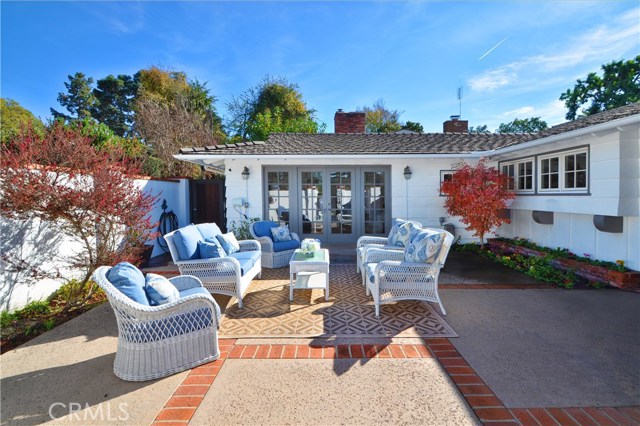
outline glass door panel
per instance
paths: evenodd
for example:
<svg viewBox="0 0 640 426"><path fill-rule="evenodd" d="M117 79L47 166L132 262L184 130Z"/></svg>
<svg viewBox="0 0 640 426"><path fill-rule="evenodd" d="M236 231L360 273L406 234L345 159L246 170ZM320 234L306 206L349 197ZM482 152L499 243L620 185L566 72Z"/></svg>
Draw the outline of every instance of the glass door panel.
<svg viewBox="0 0 640 426"><path fill-rule="evenodd" d="M385 171L366 171L363 173L364 177L364 232L366 235L387 234L386 224L385 187Z"/></svg>
<svg viewBox="0 0 640 426"><path fill-rule="evenodd" d="M331 190L330 197L330 229L331 234L352 234L353 230L352 221L352 171L330 171Z"/></svg>
<svg viewBox="0 0 640 426"><path fill-rule="evenodd" d="M289 225L290 200L289 185L289 172L283 171L276 171L272 172L267 172L268 198L268 220L283 223Z"/></svg>
<svg viewBox="0 0 640 426"><path fill-rule="evenodd" d="M300 204L301 208L302 222L302 230L304 235L315 236L320 237L325 231L325 213L324 208L325 204L324 195L324 171L302 171L300 176L301 184Z"/></svg>

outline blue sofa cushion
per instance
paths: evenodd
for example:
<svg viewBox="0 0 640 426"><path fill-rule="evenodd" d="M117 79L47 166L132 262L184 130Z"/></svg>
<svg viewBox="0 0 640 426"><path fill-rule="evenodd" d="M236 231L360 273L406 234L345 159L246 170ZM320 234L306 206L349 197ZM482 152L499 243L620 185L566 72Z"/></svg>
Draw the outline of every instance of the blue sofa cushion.
<svg viewBox="0 0 640 426"><path fill-rule="evenodd" d="M192 260L200 258L198 250L198 241L205 241L201 233L195 225L192 224L178 230L174 235L174 243L178 252L179 260Z"/></svg>
<svg viewBox="0 0 640 426"><path fill-rule="evenodd" d="M260 221L253 224L253 231L257 237L267 237L272 238L271 229L280 225L278 223L271 221Z"/></svg>
<svg viewBox="0 0 640 426"><path fill-rule="evenodd" d="M202 287L193 287L179 292L180 299L194 294L201 294L210 295L210 293L206 288Z"/></svg>
<svg viewBox="0 0 640 426"><path fill-rule="evenodd" d="M258 251L246 251L244 252L238 252L230 254L229 253L229 257L233 257L233 258L237 259L240 264L241 270L241 275L244 276L261 258L261 253Z"/></svg>
<svg viewBox="0 0 640 426"><path fill-rule="evenodd" d="M375 280L375 269L377 265L377 263L368 263L364 265L366 271L366 275L368 280L373 283Z"/></svg>
<svg viewBox="0 0 640 426"><path fill-rule="evenodd" d="M389 235L388 241L388 245L399 247L407 247L411 241L420 230L414 223L410 222L398 222L401 220L397 219Z"/></svg>
<svg viewBox="0 0 640 426"><path fill-rule="evenodd" d="M214 241L208 239L205 241L198 242L198 248L201 260L202 259L218 258L226 256L226 254L219 242L214 237Z"/></svg>
<svg viewBox="0 0 640 426"><path fill-rule="evenodd" d="M149 273L146 276L146 283L144 289L151 306L156 306L172 302L176 300L180 297L180 294L176 287L165 277L157 274Z"/></svg>
<svg viewBox="0 0 640 426"><path fill-rule="evenodd" d="M106 276L106 277L111 284L130 299L144 306L151 306L145 292L145 277L139 269L130 263L126 262L121 262L110 269Z"/></svg>
<svg viewBox="0 0 640 426"><path fill-rule="evenodd" d="M224 250L228 255L239 251L240 247L238 242L235 236L231 231L229 233L218 235L216 237Z"/></svg>
<svg viewBox="0 0 640 426"><path fill-rule="evenodd" d="M280 242L274 242L273 247L274 252L278 252L295 249L300 248L300 241L292 239L292 240Z"/></svg>
<svg viewBox="0 0 640 426"><path fill-rule="evenodd" d="M195 225L201 234L203 240L214 239L218 235L222 234L222 232L216 223L203 223Z"/></svg>

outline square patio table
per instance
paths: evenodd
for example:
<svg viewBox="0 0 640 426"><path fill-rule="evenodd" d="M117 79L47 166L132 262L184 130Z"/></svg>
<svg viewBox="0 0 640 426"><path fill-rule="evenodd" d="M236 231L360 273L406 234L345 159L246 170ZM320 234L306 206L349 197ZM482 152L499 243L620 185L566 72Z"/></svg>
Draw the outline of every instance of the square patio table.
<svg viewBox="0 0 640 426"><path fill-rule="evenodd" d="M325 299L329 301L329 251L326 249L320 249L314 252L312 256L307 256L301 249L297 249L294 253L290 261L290 301L293 301L293 293L294 289L324 288L325 292Z"/></svg>

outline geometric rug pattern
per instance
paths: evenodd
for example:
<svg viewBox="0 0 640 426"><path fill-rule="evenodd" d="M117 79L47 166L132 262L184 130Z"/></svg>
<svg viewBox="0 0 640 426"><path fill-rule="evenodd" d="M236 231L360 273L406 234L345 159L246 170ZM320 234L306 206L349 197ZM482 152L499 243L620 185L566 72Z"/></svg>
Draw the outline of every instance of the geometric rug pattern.
<svg viewBox="0 0 640 426"><path fill-rule="evenodd" d="M289 302L289 268L262 269L262 279L254 279L244 297L242 310L238 308L236 297L231 299L222 318L219 333L220 338L311 337L421 337L426 338L458 336L429 303L422 301L402 301L381 305L380 316L376 318L372 296L367 296L361 281L361 276L355 272L355 265L330 265L330 299L326 302L323 289L295 289L293 302Z"/></svg>

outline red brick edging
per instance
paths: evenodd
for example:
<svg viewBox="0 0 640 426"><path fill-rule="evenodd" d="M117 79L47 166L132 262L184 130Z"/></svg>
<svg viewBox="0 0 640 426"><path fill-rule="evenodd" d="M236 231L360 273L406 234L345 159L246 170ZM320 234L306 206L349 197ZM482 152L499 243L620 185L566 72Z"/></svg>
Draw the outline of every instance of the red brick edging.
<svg viewBox="0 0 640 426"><path fill-rule="evenodd" d="M436 358L442 366L483 425L492 426L640 426L640 407L532 408L507 409L490 388L476 373L447 338L425 339L426 345L401 344L379 345L363 345L359 344L319 346L315 345L284 345L280 344L236 345L237 339L219 339L219 345L221 354L219 360L194 368L183 381L155 419L154 426L187 426L215 379L226 359L328 359L353 358Z"/></svg>

